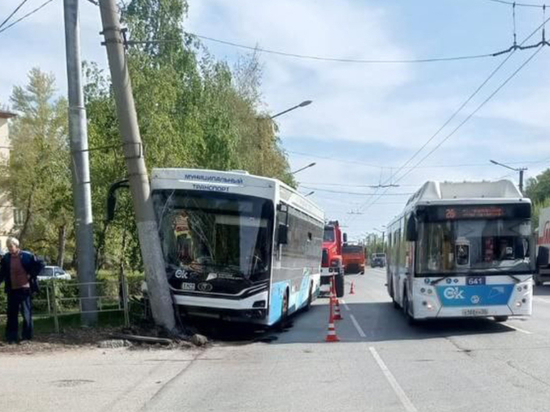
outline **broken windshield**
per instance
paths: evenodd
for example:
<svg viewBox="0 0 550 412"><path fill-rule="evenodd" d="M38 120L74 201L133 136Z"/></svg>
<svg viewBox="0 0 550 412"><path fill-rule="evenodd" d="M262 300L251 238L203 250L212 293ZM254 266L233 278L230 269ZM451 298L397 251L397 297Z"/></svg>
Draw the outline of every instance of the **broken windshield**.
<svg viewBox="0 0 550 412"><path fill-rule="evenodd" d="M159 231L165 260L170 267L182 268L188 271L199 272L225 272L243 278L255 281L268 277L270 258L273 217L273 207L271 202L265 199L224 193L175 190L167 190L154 192L155 209L159 223Z"/></svg>

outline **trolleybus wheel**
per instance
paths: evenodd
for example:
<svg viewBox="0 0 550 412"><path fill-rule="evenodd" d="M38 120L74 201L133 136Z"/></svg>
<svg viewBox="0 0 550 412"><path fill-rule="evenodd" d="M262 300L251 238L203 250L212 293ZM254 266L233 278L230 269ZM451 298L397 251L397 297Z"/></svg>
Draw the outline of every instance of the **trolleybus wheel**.
<svg viewBox="0 0 550 412"><path fill-rule="evenodd" d="M410 313L412 308L410 307L411 305L407 295L407 291L405 288L403 299L403 310L408 324L410 325L414 325L416 324L416 320L414 318Z"/></svg>
<svg viewBox="0 0 550 412"><path fill-rule="evenodd" d="M281 331L283 331L286 325L288 316L288 308L289 304L288 299L288 290L286 290L283 297L282 307L281 318L279 322L279 327L277 328Z"/></svg>
<svg viewBox="0 0 550 412"><path fill-rule="evenodd" d="M494 319L497 322L504 322L508 320L508 316L495 316Z"/></svg>

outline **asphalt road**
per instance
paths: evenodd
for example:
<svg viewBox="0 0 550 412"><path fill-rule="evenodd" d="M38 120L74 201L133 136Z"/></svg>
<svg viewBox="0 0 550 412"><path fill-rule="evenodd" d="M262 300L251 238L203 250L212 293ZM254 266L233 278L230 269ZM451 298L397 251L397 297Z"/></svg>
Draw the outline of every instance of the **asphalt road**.
<svg viewBox="0 0 550 412"><path fill-rule="evenodd" d="M345 296L342 306L344 320L336 322L339 343L325 343L328 316L327 299L318 299L311 310L293 317L292 326L283 332L269 331L251 338L247 336L218 343L205 351L141 351L89 349L85 351L54 354L0 357L0 410L111 411L254 411L435 411L550 411L550 285L536 289L534 316L528 319L516 319L500 324L485 319L432 322L413 327L408 326L401 313L393 308L384 288L385 276L383 269L371 269L364 275L349 275L346 282L354 281L356 294Z"/></svg>
<svg viewBox="0 0 550 412"><path fill-rule="evenodd" d="M515 319L502 324L486 319L433 322L414 327L408 326L401 313L393 308L385 289L385 270L371 269L364 275L347 276L348 283L354 281L356 294L344 297L343 320L337 323L338 343L325 343L328 314L326 299L319 299L309 312L296 315L292 327L283 333L275 334L271 343L228 344L215 347L202 354L151 399L146 405L145 410L242 411L446 411L550 411L550 286L537 289L533 317L529 319Z"/></svg>

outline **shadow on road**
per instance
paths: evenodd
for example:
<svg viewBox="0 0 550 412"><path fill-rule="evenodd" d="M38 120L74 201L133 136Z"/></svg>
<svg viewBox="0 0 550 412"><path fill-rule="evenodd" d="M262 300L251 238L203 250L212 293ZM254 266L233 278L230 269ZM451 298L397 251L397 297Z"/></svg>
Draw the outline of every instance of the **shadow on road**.
<svg viewBox="0 0 550 412"><path fill-rule="evenodd" d="M344 320L336 322L336 329L341 343L394 341L411 340L425 340L461 336L506 333L517 333L514 329L507 327L505 323L497 323L491 318L467 319L454 319L422 321L413 326L409 325L400 310L396 310L390 302L370 302L368 303L348 303L349 311L342 309ZM215 321L203 321L193 324L199 331L215 341L227 344L248 344L260 342L272 344L323 343L327 332L328 320L328 311L326 300L320 299L316 303L309 312L298 313L291 317L288 323L281 333L278 327L262 328L247 325ZM361 337L351 318L352 314L366 337Z"/></svg>
<svg viewBox="0 0 550 412"><path fill-rule="evenodd" d="M536 296L546 296L550 295L550 284L545 284L547 285L538 286L534 286L533 290L533 294Z"/></svg>

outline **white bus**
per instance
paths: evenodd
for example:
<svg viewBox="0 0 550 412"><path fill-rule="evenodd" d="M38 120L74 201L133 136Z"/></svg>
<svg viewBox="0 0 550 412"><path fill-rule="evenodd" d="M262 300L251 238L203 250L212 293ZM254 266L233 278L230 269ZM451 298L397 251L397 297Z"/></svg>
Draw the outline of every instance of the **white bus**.
<svg viewBox="0 0 550 412"><path fill-rule="evenodd" d="M396 308L401 307L411 324L418 319L465 317L493 317L497 321L506 321L509 316L529 316L532 310L532 278L534 270L534 247L531 235L531 201L524 197L513 183L507 180L496 182L475 182L451 183L426 182L409 200L404 211L388 225L387 282L388 291Z"/></svg>
<svg viewBox="0 0 550 412"><path fill-rule="evenodd" d="M301 308L308 308L319 293L324 214L319 207L290 187L275 179L256 176L241 171L229 172L189 169L153 169L151 180L151 187L168 278L175 302L184 313L268 325L273 325Z"/></svg>

